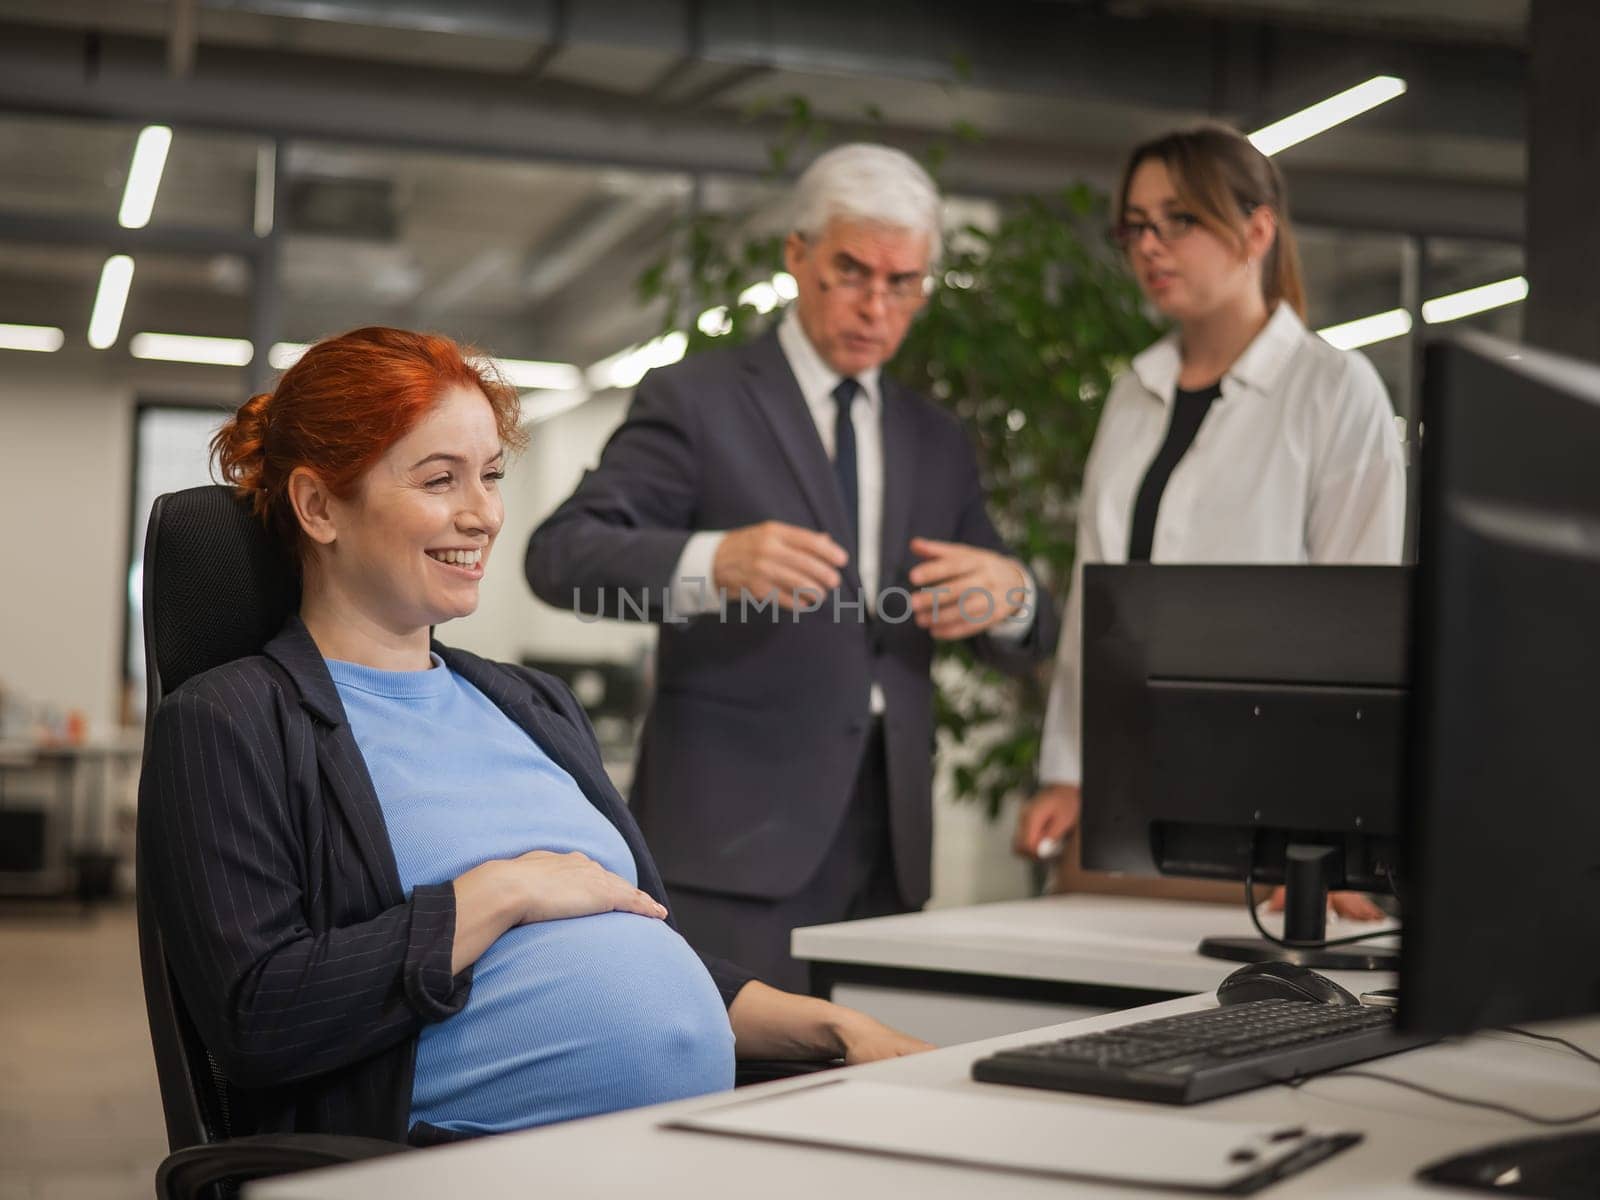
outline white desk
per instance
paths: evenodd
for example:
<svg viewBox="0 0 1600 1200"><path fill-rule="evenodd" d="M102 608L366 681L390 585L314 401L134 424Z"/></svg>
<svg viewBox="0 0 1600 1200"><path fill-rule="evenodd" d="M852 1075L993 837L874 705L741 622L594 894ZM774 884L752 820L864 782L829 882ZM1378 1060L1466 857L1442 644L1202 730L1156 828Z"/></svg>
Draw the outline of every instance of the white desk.
<svg viewBox="0 0 1600 1200"><path fill-rule="evenodd" d="M647 1195L653 1200L761 1200L913 1196L920 1200L1106 1196L1106 1186L665 1129L661 1122L730 1101L722 1094L247 1186L246 1200L389 1200L575 1198ZM840 1075L925 1088L1027 1097L1059 1109L1062 1136L1071 1137L1074 1113L1088 1108L1125 1114L1128 1155L1160 1153L1140 1138L1140 1116L1154 1112L1220 1120L1283 1121L1362 1132L1365 1142L1265 1191L1274 1200L1311 1196L1351 1200L1443 1195L1410 1180L1417 1166L1487 1143L1544 1132L1509 1117L1451 1105L1373 1080L1329 1077L1292 1089L1274 1086L1183 1109L974 1083L968 1076L972 1060L1002 1046L1112 1026L1143 1017L1206 1007L1210 999L1193 997L1152 1007L847 1070ZM1600 1070L1559 1047L1494 1033L1365 1064L1370 1069L1439 1087L1521 1104L1552 1115L1592 1108L1600 1095ZM1543 1027L1600 1051L1600 1019ZM744 1089L737 1096L752 1098L818 1082L815 1076ZM1173 1198L1174 1193L1117 1188L1116 1196Z"/></svg>
<svg viewBox="0 0 1600 1200"><path fill-rule="evenodd" d="M938 910L798 929L792 935L792 954L811 961L815 991L938 1044L947 1045L1196 993L1210 993L1240 964L1201 956L1195 948L1204 936L1256 934L1241 902L1237 908L1208 903L1077 894ZM1354 992L1394 986L1394 977L1384 972L1323 972ZM1373 926L1329 919L1329 937L1370 930ZM1281 934L1281 917L1263 919L1270 931Z"/></svg>

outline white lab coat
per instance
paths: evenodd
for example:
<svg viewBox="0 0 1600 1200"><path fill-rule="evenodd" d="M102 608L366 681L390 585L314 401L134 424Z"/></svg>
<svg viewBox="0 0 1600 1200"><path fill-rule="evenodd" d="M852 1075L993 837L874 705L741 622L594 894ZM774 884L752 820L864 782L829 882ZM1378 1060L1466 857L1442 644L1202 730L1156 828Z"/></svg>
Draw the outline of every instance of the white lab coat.
<svg viewBox="0 0 1600 1200"><path fill-rule="evenodd" d="M1406 487L1401 437L1383 384L1369 361L1358 353L1336 349L1306 329L1290 305L1283 302L1229 371L1190 448L1174 469L1160 502L1150 559L1157 563L1399 563L1402 551ZM1081 567L1084 562L1126 562L1134 504L1146 470L1165 438L1181 363L1176 332L1143 351L1112 387L1088 460L1078 517L1077 556L1042 738L1040 776L1043 783L1080 783Z"/></svg>

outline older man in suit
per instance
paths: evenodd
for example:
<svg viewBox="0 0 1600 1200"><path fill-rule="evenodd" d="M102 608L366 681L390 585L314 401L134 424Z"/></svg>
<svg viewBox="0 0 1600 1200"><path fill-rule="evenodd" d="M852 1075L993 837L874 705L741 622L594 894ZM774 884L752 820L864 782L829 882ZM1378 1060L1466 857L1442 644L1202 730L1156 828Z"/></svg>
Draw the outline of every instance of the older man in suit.
<svg viewBox="0 0 1600 1200"><path fill-rule="evenodd" d="M774 984L804 989L805 970L788 952L793 927L919 909L930 893L933 710L930 668L936 640L971 638L979 658L1018 674L1052 653L1057 623L1025 567L1007 555L986 511L973 450L955 419L881 373L924 303L940 248L939 193L910 157L884 146L848 145L823 154L799 179L785 258L799 295L774 331L746 346L706 353L649 374L597 466L530 540L526 567L533 590L548 602L589 614L659 620L657 691L646 725L630 801L667 882L677 922L696 948L740 961Z"/></svg>

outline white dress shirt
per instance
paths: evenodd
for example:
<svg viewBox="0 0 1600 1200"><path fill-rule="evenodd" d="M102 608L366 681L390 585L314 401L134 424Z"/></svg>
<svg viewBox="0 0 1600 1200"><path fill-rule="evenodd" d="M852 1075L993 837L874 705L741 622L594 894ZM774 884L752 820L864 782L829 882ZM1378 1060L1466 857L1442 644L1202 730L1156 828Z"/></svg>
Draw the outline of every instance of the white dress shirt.
<svg viewBox="0 0 1600 1200"><path fill-rule="evenodd" d="M861 388L850 409L855 434L858 489L857 568L868 610L873 612L879 586L884 488L881 370L875 367L854 376ZM781 319L777 332L779 345L796 380L829 461L835 458L835 427L838 405L832 393L844 376L830 368L805 333L792 305ZM700 531L690 536L674 570L670 598L675 617L695 616L716 610L720 602L713 584L715 555L727 531ZM1027 594L1019 614L1027 615L999 622L987 632L990 636L1020 641L1030 630L1038 596L1031 573L1025 570ZM881 687L873 683L870 702L874 715L886 711Z"/></svg>
<svg viewBox="0 0 1600 1200"><path fill-rule="evenodd" d="M1188 451L1177 464L1160 499L1150 561L1158 563L1399 563L1402 552L1406 486L1401 441L1384 385L1365 356L1335 348L1307 330L1289 304L1282 304L1221 380L1221 388ZM1146 471L1165 439L1181 364L1176 331L1139 354L1111 388L1086 466L1077 524L1077 557L1042 737L1040 777L1045 784L1081 782L1081 564L1126 561L1135 500Z"/></svg>

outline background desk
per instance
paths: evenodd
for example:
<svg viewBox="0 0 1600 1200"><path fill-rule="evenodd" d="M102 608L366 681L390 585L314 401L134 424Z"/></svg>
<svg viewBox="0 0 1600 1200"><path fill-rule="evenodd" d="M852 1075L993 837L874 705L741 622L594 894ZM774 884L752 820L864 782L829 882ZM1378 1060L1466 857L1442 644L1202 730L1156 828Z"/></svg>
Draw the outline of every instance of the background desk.
<svg viewBox="0 0 1600 1200"><path fill-rule="evenodd" d="M1242 902L1236 907L1198 902L1087 895L1066 895L923 912L798 929L792 934L792 954L812 962L813 990L939 1045L949 1045L1198 993L1209 993L1240 964L1201 956L1195 947L1207 935L1255 936ZM1394 986L1393 975L1373 972L1324 972L1354 992ZM1368 930L1373 926L1330 920L1330 936ZM1281 934L1281 918L1271 918L1266 927Z"/></svg>
<svg viewBox="0 0 1600 1200"><path fill-rule="evenodd" d="M114 735L75 743L0 742L0 810L9 813L12 821L38 831L40 860L26 869L0 869L0 894L60 895L76 890L86 899L104 896L112 889L117 849L117 807L140 761L143 737L135 731L120 731ZM25 786L38 775L55 777L42 791ZM21 855L21 847L10 848Z"/></svg>
<svg viewBox="0 0 1600 1200"><path fill-rule="evenodd" d="M663 1121L730 1102L726 1093L256 1184L246 1189L246 1200L427 1200L456 1196L471 1200L647 1197L651 1200L799 1200L910 1197L926 1200L1015 1197L1105 1197L1108 1187L805 1147L658 1128ZM971 1061L1004 1045L1109 1027L1150 1016L1207 1007L1210 998L1192 997L1151 1007L855 1068L827 1078L854 1077L917 1087L1025 1097L1059 1109L1062 1136L1071 1137L1073 1113L1088 1107L1125 1114L1128 1155L1159 1154L1140 1134L1141 1115L1185 1113L1201 1119L1290 1122L1363 1132L1365 1142L1261 1193L1275 1200L1309 1197L1367 1200L1449 1195L1410 1181L1417 1166L1486 1143L1545 1132L1506 1116L1454 1106L1372 1080L1328 1076L1292 1090L1278 1085L1183 1109L974 1083L969 1076ZM1563 1049L1500 1033L1425 1048L1366 1064L1371 1070L1561 1115L1593 1107L1600 1096L1600 1069ZM1540 1027L1600 1052L1600 1019ZM753 1098L815 1083L816 1076L747 1088L739 1097ZM1179 1193L1117 1188L1115 1196L1172 1199Z"/></svg>

